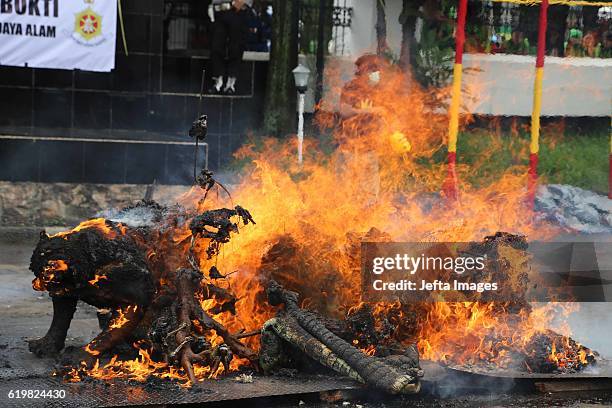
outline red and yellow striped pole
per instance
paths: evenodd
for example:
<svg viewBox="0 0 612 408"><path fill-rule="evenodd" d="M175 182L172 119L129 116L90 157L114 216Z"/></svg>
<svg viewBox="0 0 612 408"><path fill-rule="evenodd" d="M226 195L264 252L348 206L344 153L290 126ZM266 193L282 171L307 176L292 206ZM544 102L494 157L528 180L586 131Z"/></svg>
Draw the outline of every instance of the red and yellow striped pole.
<svg viewBox="0 0 612 408"><path fill-rule="evenodd" d="M542 100L542 88L546 42L547 14L548 4L548 0L542 0L540 6L536 63L533 96L533 102L531 120L531 134L528 179L528 196L529 204L533 207L536 191L538 172L537 172L539 148L540 124L540 119Z"/></svg>
<svg viewBox="0 0 612 408"><path fill-rule="evenodd" d="M465 27L467 8L467 0L459 0L459 5L457 15L457 23L455 35L455 60L453 72L452 97L449 109L448 153L448 168L447 177L444 187L444 191L447 197L456 200L458 197L458 192L457 179L455 170L457 143L457 139L459 127L459 111L461 100L462 61L465 39Z"/></svg>

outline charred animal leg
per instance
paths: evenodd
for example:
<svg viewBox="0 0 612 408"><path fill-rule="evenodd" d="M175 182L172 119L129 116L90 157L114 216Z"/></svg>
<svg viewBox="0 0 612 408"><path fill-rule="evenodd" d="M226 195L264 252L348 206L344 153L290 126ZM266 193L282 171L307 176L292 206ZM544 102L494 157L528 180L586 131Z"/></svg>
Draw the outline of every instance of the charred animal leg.
<svg viewBox="0 0 612 408"><path fill-rule="evenodd" d="M40 357L47 356L51 356L57 354L64 346L67 333L77 305L77 299L72 298L52 297L53 307L53 317L51 325L45 336L39 339L29 341L29 350Z"/></svg>
<svg viewBox="0 0 612 408"><path fill-rule="evenodd" d="M144 310L138 306L128 306L123 314L126 322L118 323L111 322L110 326L93 339L89 344L85 346L85 350L91 355L95 357L111 349L124 340L129 337L136 328L144 316Z"/></svg>

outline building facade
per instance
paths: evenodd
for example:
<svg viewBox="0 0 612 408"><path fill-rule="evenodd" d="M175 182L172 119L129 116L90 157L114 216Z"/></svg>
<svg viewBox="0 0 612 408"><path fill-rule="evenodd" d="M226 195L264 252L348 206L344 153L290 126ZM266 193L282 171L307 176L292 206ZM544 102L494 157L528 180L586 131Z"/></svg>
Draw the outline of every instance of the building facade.
<svg viewBox="0 0 612 408"><path fill-rule="evenodd" d="M205 95L200 99L203 72L208 66L208 42L210 26L205 8L198 7L198 1L135 0L122 2L127 53L118 26L115 69L110 73L0 66L0 163L0 180L46 182L139 183L190 184L193 162L193 141L188 138L187 131L200 110L209 115L208 164L212 170L220 169L232 160L232 153L243 141L248 130L259 127L266 77L268 52L246 52L241 68L236 95ZM204 82L210 84L210 78L208 74Z"/></svg>

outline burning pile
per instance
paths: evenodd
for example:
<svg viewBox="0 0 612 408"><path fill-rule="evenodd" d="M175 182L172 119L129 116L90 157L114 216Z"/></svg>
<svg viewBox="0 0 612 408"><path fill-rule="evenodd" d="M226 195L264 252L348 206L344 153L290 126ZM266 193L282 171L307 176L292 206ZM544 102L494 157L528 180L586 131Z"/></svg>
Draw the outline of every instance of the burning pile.
<svg viewBox="0 0 612 408"><path fill-rule="evenodd" d="M228 372L235 353L239 360L257 362L257 353L238 341L245 333L230 333L228 329L210 316L227 311L235 312L236 299L228 289L214 283L224 278L213 266L205 279L193 257L196 251L203 250L209 260L218 254L221 244L228 242L231 233L238 232L238 224L231 221L234 216L245 225L255 222L244 208L209 210L193 217L175 208L174 212L149 202L141 202L135 207L124 210L124 215L143 209L156 213L153 224L135 228L105 219L95 219L83 223L70 232L49 236L43 233L32 257L31 269L37 274L32 286L37 290L48 291L53 298L54 316L49 332L42 338L30 342L30 350L38 355L52 354L61 351L78 299L108 312L100 314L100 325L103 331L77 354L83 361L84 367L94 358L113 351L124 343L139 342L134 347L139 350L141 367L135 367L134 374L138 377L147 365L154 372L175 364L184 371L175 377L186 377L195 383L197 372L208 371L214 374L221 364ZM102 377L105 369L110 379L114 368L131 368L115 356L101 371L97 360L89 375ZM149 350L162 358L164 363L154 363L149 356ZM176 235L183 228L188 228L190 241ZM186 255L183 262L173 253L175 249ZM206 248L198 247L198 237L206 240ZM202 363L206 368L194 367L194 363ZM166 241L171 252L163 251ZM215 332L213 336L204 336L207 331ZM78 371L72 371L75 378L80 376ZM165 375L173 375L170 369Z"/></svg>
<svg viewBox="0 0 612 408"><path fill-rule="evenodd" d="M30 343L31 350L40 356L61 351L78 298L105 311L100 313L102 333L82 349L74 351L68 377L72 382L88 377L103 379L124 378L143 381L150 377L171 378L190 383L248 366L268 372L287 366L304 368L316 363L391 392L418 391L419 357L452 365L475 365L540 372L572 372L595 362L593 353L567 336L549 331L551 318L558 316L552 304L540 309L520 300L504 303L481 302L365 304L360 301L360 243L394 241L481 242L490 249L509 276L521 268L507 250L518 240L551 238L558 229L534 220L525 204L523 167L500 176L494 184L482 187L462 185L460 200L451 205L438 194L445 170L430 159L441 150L446 119L439 113L439 96L421 90L400 74L390 69L376 89L362 90L376 110L334 124L333 153L325 154L312 142L306 143L304 164L293 163L294 144L271 140L243 148L237 157L251 159L233 197L250 211L221 196L206 196L213 183L202 189L196 187L177 200L177 206L165 208L151 202L140 203L108 218L90 220L67 232L41 238L32 258L35 290L48 290L53 299L54 319L47 336ZM305 351L310 362L299 361ZM459 166L459 176L470 170ZM276 317L274 306L283 305ZM322 123L329 126L329 116Z"/></svg>

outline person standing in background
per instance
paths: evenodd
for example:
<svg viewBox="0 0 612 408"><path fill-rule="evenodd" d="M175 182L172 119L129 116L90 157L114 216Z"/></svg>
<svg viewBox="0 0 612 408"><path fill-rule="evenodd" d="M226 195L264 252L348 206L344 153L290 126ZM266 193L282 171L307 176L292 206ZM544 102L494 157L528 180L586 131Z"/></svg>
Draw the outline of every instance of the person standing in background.
<svg viewBox="0 0 612 408"><path fill-rule="evenodd" d="M247 27L247 14L253 0L213 0L209 10L209 16L213 24L211 51L211 69L214 82L208 93L218 94L222 92L226 94L234 94L239 70L244 50ZM228 62L226 67L224 61L227 52Z"/></svg>

